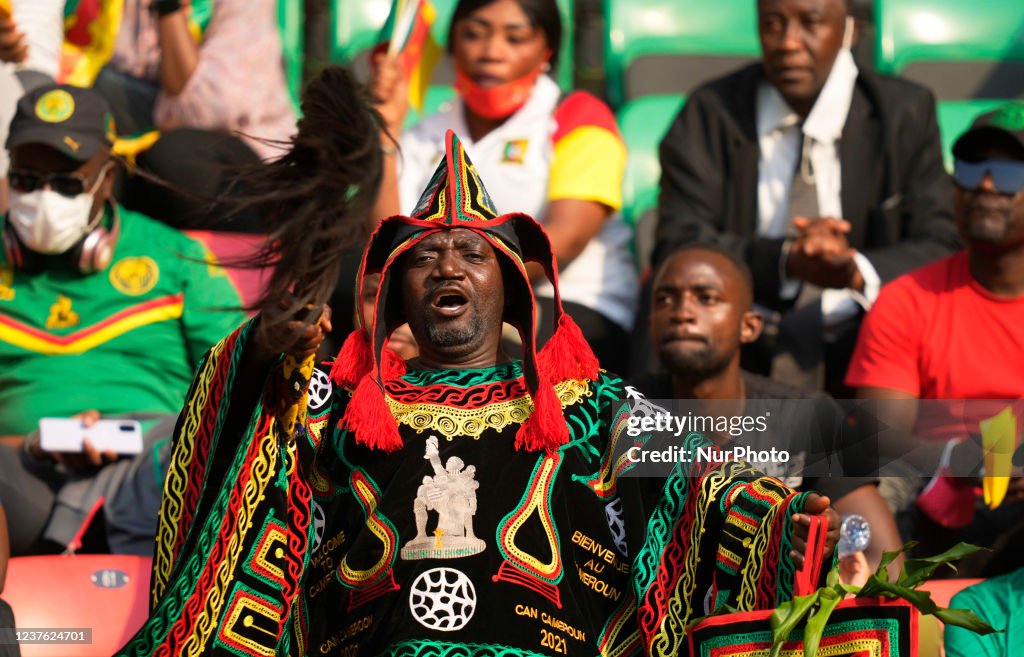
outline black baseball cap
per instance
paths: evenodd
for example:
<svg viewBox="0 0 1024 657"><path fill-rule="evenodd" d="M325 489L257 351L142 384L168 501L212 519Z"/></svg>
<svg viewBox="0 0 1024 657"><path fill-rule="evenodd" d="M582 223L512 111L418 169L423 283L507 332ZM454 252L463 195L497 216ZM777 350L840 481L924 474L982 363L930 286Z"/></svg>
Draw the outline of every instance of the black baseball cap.
<svg viewBox="0 0 1024 657"><path fill-rule="evenodd" d="M1013 101L1005 104L992 111L981 114L974 121L969 129L960 136L954 144L952 151L955 158L967 161L975 160L974 151L980 144L987 143L992 139L1000 140L1014 144L1024 159L1024 101Z"/></svg>
<svg viewBox="0 0 1024 657"><path fill-rule="evenodd" d="M33 89L24 95L18 102L15 115L11 123L6 144L8 151L22 144L34 143L47 145L79 162L87 161L102 149L110 149L116 137L115 125L109 105L101 94L92 89L63 85L50 84Z"/></svg>

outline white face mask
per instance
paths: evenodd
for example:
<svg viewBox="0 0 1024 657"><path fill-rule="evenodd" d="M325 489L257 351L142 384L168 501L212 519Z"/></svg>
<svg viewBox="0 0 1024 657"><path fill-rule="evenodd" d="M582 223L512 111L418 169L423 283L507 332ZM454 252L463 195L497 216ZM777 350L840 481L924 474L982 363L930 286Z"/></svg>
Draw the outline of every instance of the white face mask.
<svg viewBox="0 0 1024 657"><path fill-rule="evenodd" d="M39 189L25 194L11 190L10 197L9 221L24 245L32 251L42 254L58 254L66 252L80 240L93 226L90 215L94 200L94 193L106 175L107 169L103 169L91 189L71 198L49 189Z"/></svg>

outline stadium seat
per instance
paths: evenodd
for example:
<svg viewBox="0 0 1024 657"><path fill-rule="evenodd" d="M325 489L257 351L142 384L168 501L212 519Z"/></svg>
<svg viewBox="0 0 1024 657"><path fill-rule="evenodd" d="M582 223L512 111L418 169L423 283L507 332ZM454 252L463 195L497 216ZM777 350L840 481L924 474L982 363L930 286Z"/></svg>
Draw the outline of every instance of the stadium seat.
<svg viewBox="0 0 1024 657"><path fill-rule="evenodd" d="M976 100L972 101L940 101L937 105L938 123L940 131L944 161L947 170L952 171L953 164L952 153L952 145L960 135L967 130L974 118L983 113L994 109L1004 103L1006 100Z"/></svg>
<svg viewBox="0 0 1024 657"><path fill-rule="evenodd" d="M352 64L361 53L370 49L376 44L379 33L387 18L392 0L331 0L330 57L332 62L343 64Z"/></svg>
<svg viewBox="0 0 1024 657"><path fill-rule="evenodd" d="M218 262L229 263L254 254L262 245L264 237L260 235L216 231L186 230L186 234L204 245ZM243 305L248 307L258 300L269 280L270 270L243 269L235 267L226 267L224 271L234 286Z"/></svg>
<svg viewBox="0 0 1024 657"><path fill-rule="evenodd" d="M281 35L286 81L293 105L298 109L303 77L304 55L304 20L303 3L292 0L278 0L278 22Z"/></svg>
<svg viewBox="0 0 1024 657"><path fill-rule="evenodd" d="M960 100L976 98L1015 98L1024 96L1024 4L1018 0L942 0L876 0L876 65L881 72L900 75L929 86L940 100Z"/></svg>
<svg viewBox="0 0 1024 657"><path fill-rule="evenodd" d="M752 0L734 0L711 2L700 0L604 0L606 23L605 65L609 100L616 109L636 97L651 94L689 94L702 82L730 71L759 56L760 50L757 32L756 3Z"/></svg>
<svg viewBox="0 0 1024 657"><path fill-rule="evenodd" d="M335 63L353 65L360 76L365 76L368 70L368 53L377 44L380 31L385 23L391 8L392 0L331 0L330 60ZM573 59L574 5L572 0L556 0L562 14L563 36L559 56L560 64L556 72L556 79L564 90L573 89ZM431 0L436 10L436 18L431 31L435 41L443 47L447 44L447 29L458 0ZM453 79L450 63L442 62L435 73L434 83L440 86L448 86Z"/></svg>
<svg viewBox="0 0 1024 657"><path fill-rule="evenodd" d="M405 121L405 125L407 128L413 125L424 116L438 112L450 105L456 98L456 93L453 87L448 85L431 85L427 90L426 96L424 100L424 110L421 115L415 108L410 108Z"/></svg>
<svg viewBox="0 0 1024 657"><path fill-rule="evenodd" d="M920 620L919 643L918 657L941 657L945 654L943 647L943 623L933 616L921 616ZM965 588L983 581L983 579L949 579L945 580L930 580L921 585L918 589L929 591L934 602L941 607L949 607L952 597Z"/></svg>
<svg viewBox="0 0 1024 657"><path fill-rule="evenodd" d="M944 607L948 607L952 598L963 589L983 581L985 579L973 578L961 578L959 579L936 579L930 580L922 584L919 588L930 592L932 600L938 605Z"/></svg>
<svg viewBox="0 0 1024 657"><path fill-rule="evenodd" d="M3 597L12 607L18 628L91 628L91 643L21 644L21 657L97 657L110 655L126 643L147 618L151 558L121 555L85 555L63 556L12 557L9 562Z"/></svg>
<svg viewBox="0 0 1024 657"><path fill-rule="evenodd" d="M658 149L660 143L686 98L679 95L648 96L631 101L619 112L618 121L628 152L628 156L623 185L623 219L635 229L635 252L640 270L647 268L653 246L653 235L656 219L660 173Z"/></svg>

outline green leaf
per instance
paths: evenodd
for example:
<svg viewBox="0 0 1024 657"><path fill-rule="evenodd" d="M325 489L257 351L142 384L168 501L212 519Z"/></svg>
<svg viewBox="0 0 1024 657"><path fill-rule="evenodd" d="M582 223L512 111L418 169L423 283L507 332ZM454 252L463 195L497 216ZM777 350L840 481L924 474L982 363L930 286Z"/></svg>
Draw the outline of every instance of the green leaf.
<svg viewBox="0 0 1024 657"><path fill-rule="evenodd" d="M1003 633L1005 630L997 630L979 617L973 611L964 609L952 609L938 608L934 614L942 622L949 625L955 625L973 631L978 634L984 635L994 633Z"/></svg>
<svg viewBox="0 0 1024 657"><path fill-rule="evenodd" d="M905 599L916 607L923 613L933 613L938 608L931 599L931 594L927 591L918 590L883 580L875 575L872 575L859 592L857 597L876 597L880 596L895 597Z"/></svg>
<svg viewBox="0 0 1024 657"><path fill-rule="evenodd" d="M773 643L768 657L778 657L783 644L788 637L809 613L819 598L820 590L808 595L794 597L791 601L784 603L774 610L769 620L773 635Z"/></svg>
<svg viewBox="0 0 1024 657"><path fill-rule="evenodd" d="M807 621L804 631L804 653L806 657L815 657L826 625L835 607L842 601L843 597L832 589L820 589L819 594L819 608L813 612Z"/></svg>
<svg viewBox="0 0 1024 657"><path fill-rule="evenodd" d="M957 569L952 564L941 562L936 562L925 559L908 559L904 563L897 581L899 585L913 588L918 586L932 577L934 571L944 564L955 570Z"/></svg>
<svg viewBox="0 0 1024 657"><path fill-rule="evenodd" d="M941 554L930 557L907 559L896 582L890 581L887 568L898 556L915 547L916 542L909 542L898 550L884 553L879 567L860 588L842 583L835 568L828 573L826 586L807 596L797 597L777 608L769 618L774 637L769 657L778 657L784 642L806 617L804 640L805 653L810 657L815 654L831 613L847 593L854 593L858 598L873 597L901 598L915 606L920 613L934 615L946 624L959 626L981 634L999 632L970 610L941 608L932 600L930 592L915 588L930 577L938 567L973 554L982 548L962 542Z"/></svg>
<svg viewBox="0 0 1024 657"><path fill-rule="evenodd" d="M919 543L916 541L909 541L897 550L883 553L879 566L875 574L879 576L884 577L887 582L888 574L887 567L900 555L914 548Z"/></svg>
<svg viewBox="0 0 1024 657"><path fill-rule="evenodd" d="M956 571L956 567L950 562L958 560L984 549L973 545L962 542L940 554L930 557L908 559L904 564L897 582L906 586L915 587L929 579L938 567L945 565Z"/></svg>
<svg viewBox="0 0 1024 657"><path fill-rule="evenodd" d="M840 586L840 577L838 567L834 566L829 570L826 580L826 585L829 589L838 590L837 587Z"/></svg>
<svg viewBox="0 0 1024 657"><path fill-rule="evenodd" d="M938 555L923 558L923 560L938 561L944 562L951 561L956 561L981 551L989 551L989 548L986 548L963 542L960 542L951 548Z"/></svg>
<svg viewBox="0 0 1024 657"><path fill-rule="evenodd" d="M854 594L855 596L859 594L863 587L861 586L851 585L840 583L837 592L844 594Z"/></svg>

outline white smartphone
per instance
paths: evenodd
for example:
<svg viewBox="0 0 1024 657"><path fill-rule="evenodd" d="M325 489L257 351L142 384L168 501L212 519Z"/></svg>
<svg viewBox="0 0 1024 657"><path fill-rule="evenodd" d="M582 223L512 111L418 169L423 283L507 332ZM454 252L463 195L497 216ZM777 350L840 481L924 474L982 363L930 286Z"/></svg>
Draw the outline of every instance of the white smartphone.
<svg viewBox="0 0 1024 657"><path fill-rule="evenodd" d="M43 418L39 420L40 442L41 448L49 452L82 452L83 439L88 438L93 447L101 452L109 450L121 454L136 454L141 453L143 446L141 425L137 420L116 419L108 418L99 420L90 427L85 427L80 420L64 418Z"/></svg>

